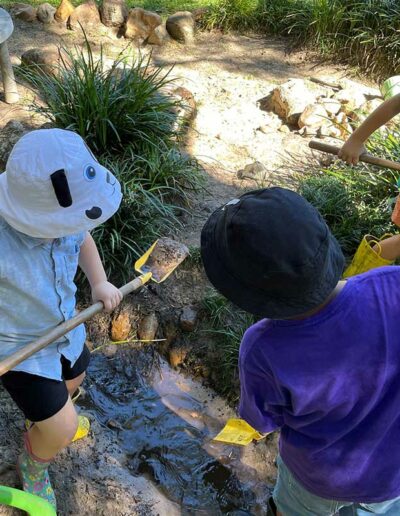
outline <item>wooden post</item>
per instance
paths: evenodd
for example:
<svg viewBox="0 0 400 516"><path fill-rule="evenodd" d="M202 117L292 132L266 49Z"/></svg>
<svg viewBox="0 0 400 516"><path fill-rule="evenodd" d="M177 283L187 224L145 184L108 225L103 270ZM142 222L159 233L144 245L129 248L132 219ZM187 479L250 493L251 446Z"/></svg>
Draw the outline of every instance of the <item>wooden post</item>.
<svg viewBox="0 0 400 516"><path fill-rule="evenodd" d="M4 90L5 100L6 103L11 104L18 102L19 96L13 70L12 65L9 54L8 48L7 41L2 42L4 43L0 43L0 64L2 76Z"/></svg>

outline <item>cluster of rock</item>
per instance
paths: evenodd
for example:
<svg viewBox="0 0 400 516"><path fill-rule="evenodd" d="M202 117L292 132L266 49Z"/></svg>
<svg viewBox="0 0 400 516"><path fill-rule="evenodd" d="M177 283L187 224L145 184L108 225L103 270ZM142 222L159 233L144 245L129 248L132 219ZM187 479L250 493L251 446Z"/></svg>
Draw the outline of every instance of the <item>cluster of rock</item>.
<svg viewBox="0 0 400 516"><path fill-rule="evenodd" d="M336 83L315 79L306 80L300 79L291 79L283 84L273 89L269 96L260 100L260 108L275 114L285 126L287 130L296 130L304 136L332 137L341 139L345 139L352 133L354 125L358 123L367 116L383 102L380 91L363 85L354 81L347 79L340 80ZM272 115L271 122L277 126L277 117Z"/></svg>
<svg viewBox="0 0 400 516"><path fill-rule="evenodd" d="M137 327L136 337L139 342L146 343L157 342L160 350L169 360L170 364L174 367L180 366L185 360L188 352L188 348L176 342L179 332L189 333L195 331L198 321L198 310L192 306L186 306L182 310L177 319L161 323L156 313L152 312L142 315L138 321L134 321ZM130 310L123 310L112 320L111 327L111 340L114 342L123 342L129 340L135 332L132 325Z"/></svg>
<svg viewBox="0 0 400 516"><path fill-rule="evenodd" d="M58 23L64 24L71 30L80 30L81 26L85 30L95 29L102 25L116 30L117 34L134 41L140 45L147 43L155 45L162 45L172 39L187 44L194 42L196 19L198 12L181 11L172 15L164 22L159 14L139 8L128 9L125 0L103 0L99 8L95 0L88 0L75 8L69 0L62 0L57 9L48 3L43 3L36 8L24 3L13 3L11 9L11 14L17 18L29 22L39 21L44 24Z"/></svg>

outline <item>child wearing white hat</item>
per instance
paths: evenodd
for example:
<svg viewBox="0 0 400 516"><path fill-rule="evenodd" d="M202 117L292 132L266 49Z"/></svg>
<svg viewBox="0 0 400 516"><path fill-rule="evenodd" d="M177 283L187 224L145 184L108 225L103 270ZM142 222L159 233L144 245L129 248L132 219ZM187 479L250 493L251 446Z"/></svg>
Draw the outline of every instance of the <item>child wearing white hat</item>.
<svg viewBox="0 0 400 516"><path fill-rule="evenodd" d="M35 130L22 137L15 146L8 160L5 171L0 178L0 360L16 351L74 315L76 290L74 279L79 264L91 285L93 301L102 301L109 312L123 299L118 289L108 282L98 251L89 231L110 218L117 210L121 201L121 188L116 178L97 161L81 137L73 132L58 129ZM75 438L79 422L71 397L83 380L91 356L85 345L85 328L81 325L56 342L26 360L2 377L3 385L24 414L33 423L25 434L25 442L17 466L24 490L43 497L56 507L55 497L49 478L48 467L54 456Z"/></svg>

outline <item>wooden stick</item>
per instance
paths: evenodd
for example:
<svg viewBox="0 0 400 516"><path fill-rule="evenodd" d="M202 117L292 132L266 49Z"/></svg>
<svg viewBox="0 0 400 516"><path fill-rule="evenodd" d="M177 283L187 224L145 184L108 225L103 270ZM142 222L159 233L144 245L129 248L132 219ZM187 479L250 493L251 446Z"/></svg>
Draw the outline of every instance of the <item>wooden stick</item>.
<svg viewBox="0 0 400 516"><path fill-rule="evenodd" d="M5 103L12 104L18 102L19 96L15 79L11 61L10 59L7 41L0 44L0 64L3 83L5 99Z"/></svg>
<svg viewBox="0 0 400 516"><path fill-rule="evenodd" d="M363 154L359 156L359 160L363 162L381 167L388 168L395 170L400 171L400 163L385 159L381 158L368 154ZM338 155L340 148L335 146L312 140L309 144L310 148L335 155Z"/></svg>
<svg viewBox="0 0 400 516"><path fill-rule="evenodd" d="M98 302L85 309L72 318L66 321L35 341L27 345L0 362L0 377L17 365L66 334L73 329L104 309L103 302ZM137 290L145 284L151 278L152 274L148 273L136 278L119 289L123 297Z"/></svg>

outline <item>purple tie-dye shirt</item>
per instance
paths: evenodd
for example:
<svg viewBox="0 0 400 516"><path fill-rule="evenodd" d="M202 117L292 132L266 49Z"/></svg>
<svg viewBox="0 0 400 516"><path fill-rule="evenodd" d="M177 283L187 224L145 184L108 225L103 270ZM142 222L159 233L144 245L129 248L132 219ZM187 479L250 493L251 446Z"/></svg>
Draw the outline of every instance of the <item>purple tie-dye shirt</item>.
<svg viewBox="0 0 400 516"><path fill-rule="evenodd" d="M286 321L264 320L254 325L246 332L241 347L239 360L241 384L240 416L258 430L265 433L281 428L280 451L283 460L300 483L312 493L324 498L346 501L372 503L384 501L400 496L400 266L380 268L350 279L336 298L319 313L306 319Z"/></svg>

